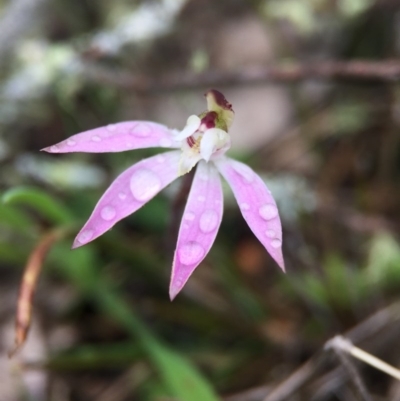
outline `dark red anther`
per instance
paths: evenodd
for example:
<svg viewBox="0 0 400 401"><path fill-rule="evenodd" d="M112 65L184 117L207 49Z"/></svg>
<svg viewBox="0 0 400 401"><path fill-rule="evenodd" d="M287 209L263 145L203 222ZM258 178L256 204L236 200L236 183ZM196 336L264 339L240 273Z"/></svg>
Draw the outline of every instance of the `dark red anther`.
<svg viewBox="0 0 400 401"><path fill-rule="evenodd" d="M191 148L195 145L195 141L193 137L191 136L187 138L187 142L188 144Z"/></svg>

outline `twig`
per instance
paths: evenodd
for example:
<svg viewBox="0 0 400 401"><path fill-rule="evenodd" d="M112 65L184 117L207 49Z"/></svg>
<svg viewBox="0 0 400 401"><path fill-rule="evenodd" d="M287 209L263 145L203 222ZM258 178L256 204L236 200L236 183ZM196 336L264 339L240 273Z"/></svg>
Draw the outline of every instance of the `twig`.
<svg viewBox="0 0 400 401"><path fill-rule="evenodd" d="M373 401L369 394L363 381L355 366L352 362L347 356L346 352L349 352L347 345L347 343L352 344L341 336L336 336L325 345L325 349L328 350L332 349L335 353L340 361L342 365L347 371L362 401Z"/></svg>
<svg viewBox="0 0 400 401"><path fill-rule="evenodd" d="M313 377L326 362L326 354L319 354L310 359L298 369L283 382L279 385L269 394L262 401L277 401L284 400L300 388Z"/></svg>
<svg viewBox="0 0 400 401"><path fill-rule="evenodd" d="M42 238L29 256L20 285L15 323L15 346L9 353L10 359L20 349L25 342L27 337L31 322L33 300L38 281L44 262L46 256L53 244L66 235L70 231L70 227L66 228L65 227L52 230L45 235Z"/></svg>
<svg viewBox="0 0 400 401"><path fill-rule="evenodd" d="M347 353L358 359L395 378L400 381L400 370L397 369L376 357L370 354L355 346L347 339L341 336L336 336L326 344L326 349L330 349L339 350Z"/></svg>
<svg viewBox="0 0 400 401"><path fill-rule="evenodd" d="M222 397L224 401L258 401L264 398L266 394L270 393L270 387L268 386L262 386L231 395Z"/></svg>
<svg viewBox="0 0 400 401"><path fill-rule="evenodd" d="M306 80L327 80L357 82L395 82L400 80L400 60L393 60L371 61L356 60L352 61L330 61L307 63L290 63L278 65L260 66L233 72L211 70L200 74L196 74L189 72L182 72L161 77L157 76L133 75L125 71L105 68L90 62L83 62L83 74L88 79L131 91L151 93L178 90L216 87L234 85L244 85L264 83L288 83Z"/></svg>

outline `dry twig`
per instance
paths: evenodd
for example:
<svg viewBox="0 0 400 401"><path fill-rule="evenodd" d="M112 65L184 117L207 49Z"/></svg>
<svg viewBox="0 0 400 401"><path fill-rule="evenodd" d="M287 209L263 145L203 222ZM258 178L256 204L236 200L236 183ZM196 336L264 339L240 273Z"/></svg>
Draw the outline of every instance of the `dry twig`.
<svg viewBox="0 0 400 401"><path fill-rule="evenodd" d="M26 265L20 286L20 290L18 300L15 327L16 325L15 342L15 347L9 352L9 357L12 357L21 347L25 343L31 322L33 299L39 277L46 257L53 244L66 234L66 228L61 229L56 229L49 232L45 235L31 253Z"/></svg>
<svg viewBox="0 0 400 401"><path fill-rule="evenodd" d="M93 63L84 62L83 73L88 79L131 91L151 93L178 90L204 88L237 85L244 85L264 83L288 83L306 80L326 80L360 82L396 82L400 80L400 60L367 61L356 60L354 61L331 61L308 63L290 63L279 65L260 66L233 72L221 71L210 71L200 74L195 74L187 72L159 77L140 75L134 76L128 72L108 69Z"/></svg>

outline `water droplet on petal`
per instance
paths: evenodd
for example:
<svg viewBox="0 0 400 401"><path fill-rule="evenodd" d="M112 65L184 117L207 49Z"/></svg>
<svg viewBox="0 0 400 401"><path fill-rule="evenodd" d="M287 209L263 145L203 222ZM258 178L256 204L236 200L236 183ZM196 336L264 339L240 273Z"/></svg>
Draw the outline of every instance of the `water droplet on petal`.
<svg viewBox="0 0 400 401"><path fill-rule="evenodd" d="M115 131L117 127L116 126L115 124L110 124L107 126L107 130L111 132Z"/></svg>
<svg viewBox="0 0 400 401"><path fill-rule="evenodd" d="M185 212L184 219L184 220L193 221L195 218L195 214L192 212L187 212L186 214Z"/></svg>
<svg viewBox="0 0 400 401"><path fill-rule="evenodd" d="M66 142L68 146L73 146L77 143L73 140L71 139L68 139L67 142Z"/></svg>
<svg viewBox="0 0 400 401"><path fill-rule="evenodd" d="M126 193L122 192L121 191L118 195L119 199L123 200L126 199L127 196Z"/></svg>
<svg viewBox="0 0 400 401"><path fill-rule="evenodd" d="M168 138L162 138L161 140L160 138L159 145L161 147L170 147L172 144L172 140Z"/></svg>
<svg viewBox="0 0 400 401"><path fill-rule="evenodd" d="M116 211L114 207L110 206L105 206L101 211L101 216L104 220L109 221L113 219L116 215Z"/></svg>
<svg viewBox="0 0 400 401"><path fill-rule="evenodd" d="M165 157L161 155L158 155L156 158L156 162L160 164L163 163L164 163L165 159Z"/></svg>
<svg viewBox="0 0 400 401"><path fill-rule="evenodd" d="M190 241L180 247L178 251L179 257L180 262L184 265L190 265L198 263L203 257L205 253L204 248L198 243L194 241Z"/></svg>
<svg viewBox="0 0 400 401"><path fill-rule="evenodd" d="M93 236L94 232L93 230L84 230L78 234L77 239L81 244L85 244L91 240Z"/></svg>
<svg viewBox="0 0 400 401"><path fill-rule="evenodd" d="M149 136L152 131L151 127L147 124L143 123L138 123L131 128L131 134L132 134L138 137L145 137Z"/></svg>
<svg viewBox="0 0 400 401"><path fill-rule="evenodd" d="M204 212L203 213L200 218L199 224L200 226L200 230L204 233L208 233L214 231L218 225L218 221L219 221L217 212L213 210L209 209Z"/></svg>
<svg viewBox="0 0 400 401"><path fill-rule="evenodd" d="M276 206L272 204L266 204L261 207L260 206L259 212L260 216L265 220L270 220L278 216L278 210Z"/></svg>
<svg viewBox="0 0 400 401"><path fill-rule="evenodd" d="M101 141L101 137L97 135L93 135L95 136L92 136L91 140L94 142L99 142Z"/></svg>
<svg viewBox="0 0 400 401"><path fill-rule="evenodd" d="M136 171L133 174L130 181L130 187L132 194L136 200L143 202L150 200L161 188L162 184L160 178L152 171L148 169L143 168Z"/></svg>
<svg viewBox="0 0 400 401"><path fill-rule="evenodd" d="M247 203L242 203L239 205L241 210L244 211L246 211L250 209L250 205Z"/></svg>
<svg viewBox="0 0 400 401"><path fill-rule="evenodd" d="M265 231L265 235L269 238L274 238L276 236L276 232L273 230L270 229Z"/></svg>
<svg viewBox="0 0 400 401"><path fill-rule="evenodd" d="M237 163L234 163L232 166L235 171L240 175L245 183L252 183L254 179L255 175L251 168L246 165Z"/></svg>
<svg viewBox="0 0 400 401"><path fill-rule="evenodd" d="M204 202L205 201L205 197L201 195L197 197L197 200L200 202Z"/></svg>
<svg viewBox="0 0 400 401"><path fill-rule="evenodd" d="M281 247L282 243L283 242L279 239L275 239L271 241L271 245L273 248L277 248Z"/></svg>
<svg viewBox="0 0 400 401"><path fill-rule="evenodd" d="M56 145L54 145L50 147L50 151L54 153L58 153L60 150L58 146Z"/></svg>

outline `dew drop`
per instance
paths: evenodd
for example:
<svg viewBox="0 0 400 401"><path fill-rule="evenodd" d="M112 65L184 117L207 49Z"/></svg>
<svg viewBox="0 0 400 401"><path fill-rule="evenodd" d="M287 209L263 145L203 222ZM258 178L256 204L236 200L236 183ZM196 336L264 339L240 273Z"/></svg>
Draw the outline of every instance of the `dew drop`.
<svg viewBox="0 0 400 401"><path fill-rule="evenodd" d="M130 189L135 199L139 201L144 202L150 200L161 188L162 184L160 178L152 171L148 169L143 168L134 172L130 180Z"/></svg>
<svg viewBox="0 0 400 401"><path fill-rule="evenodd" d="M180 262L184 265L191 265L199 262L203 257L205 253L204 248L198 243L194 241L190 241L180 247L179 252L178 250L179 258Z"/></svg>
<svg viewBox="0 0 400 401"><path fill-rule="evenodd" d="M131 130L131 134L132 134L138 137L145 137L149 136L152 130L150 126L147 124L143 123L139 123L135 125L134 125Z"/></svg>
<svg viewBox="0 0 400 401"><path fill-rule="evenodd" d="M241 203L240 206L240 208L242 211L246 211L250 209L250 205L247 203Z"/></svg>
<svg viewBox="0 0 400 401"><path fill-rule="evenodd" d="M115 131L117 127L116 126L115 124L110 124L107 126L107 130L111 132Z"/></svg>
<svg viewBox="0 0 400 401"><path fill-rule="evenodd" d="M68 139L67 142L66 142L68 146L73 146L77 143L73 140L71 139Z"/></svg>
<svg viewBox="0 0 400 401"><path fill-rule="evenodd" d="M91 140L94 142L99 142L101 141L101 137L97 135L93 135L95 136L92 136Z"/></svg>
<svg viewBox="0 0 400 401"><path fill-rule="evenodd" d="M187 212L186 214L185 212L184 219L188 221L193 221L195 218L195 214L192 212Z"/></svg>
<svg viewBox="0 0 400 401"><path fill-rule="evenodd" d="M94 232L95 231L88 229L90 230L85 230L78 234L77 239L81 244L85 244L91 240L93 236Z"/></svg>
<svg viewBox="0 0 400 401"><path fill-rule="evenodd" d="M246 165L237 163L233 163L235 164L232 164L233 169L240 175L245 183L252 183L254 179L255 175L252 169Z"/></svg>
<svg viewBox="0 0 400 401"><path fill-rule="evenodd" d="M272 204L266 204L261 207L260 206L259 212L260 216L265 220L270 220L278 216L278 211L276 206Z"/></svg>
<svg viewBox="0 0 400 401"><path fill-rule="evenodd" d="M56 145L54 145L50 147L50 151L53 153L58 153L60 150L58 146Z"/></svg>
<svg viewBox="0 0 400 401"><path fill-rule="evenodd" d="M116 215L116 211L114 207L110 206L105 206L101 211L101 216L104 220L109 221L113 219Z"/></svg>
<svg viewBox="0 0 400 401"><path fill-rule="evenodd" d="M121 191L118 195L119 199L123 200L126 199L127 196L126 193L122 192Z"/></svg>
<svg viewBox="0 0 400 401"><path fill-rule="evenodd" d="M197 200L200 202L205 202L205 197L201 195L197 197Z"/></svg>
<svg viewBox="0 0 400 401"><path fill-rule="evenodd" d="M276 235L275 231L270 229L269 229L265 231L265 235L269 238L274 238Z"/></svg>
<svg viewBox="0 0 400 401"><path fill-rule="evenodd" d="M279 239L275 239L271 241L271 245L273 248L277 248L281 247L282 243L283 242Z"/></svg>
<svg viewBox="0 0 400 401"><path fill-rule="evenodd" d="M161 138L159 142L159 146L162 147L170 147L172 144L172 140L168 138Z"/></svg>
<svg viewBox="0 0 400 401"><path fill-rule="evenodd" d="M199 223L200 229L203 233L207 233L211 232L215 230L218 224L219 218L218 220L218 215L216 211L210 209L208 210L207 210L201 215Z"/></svg>

